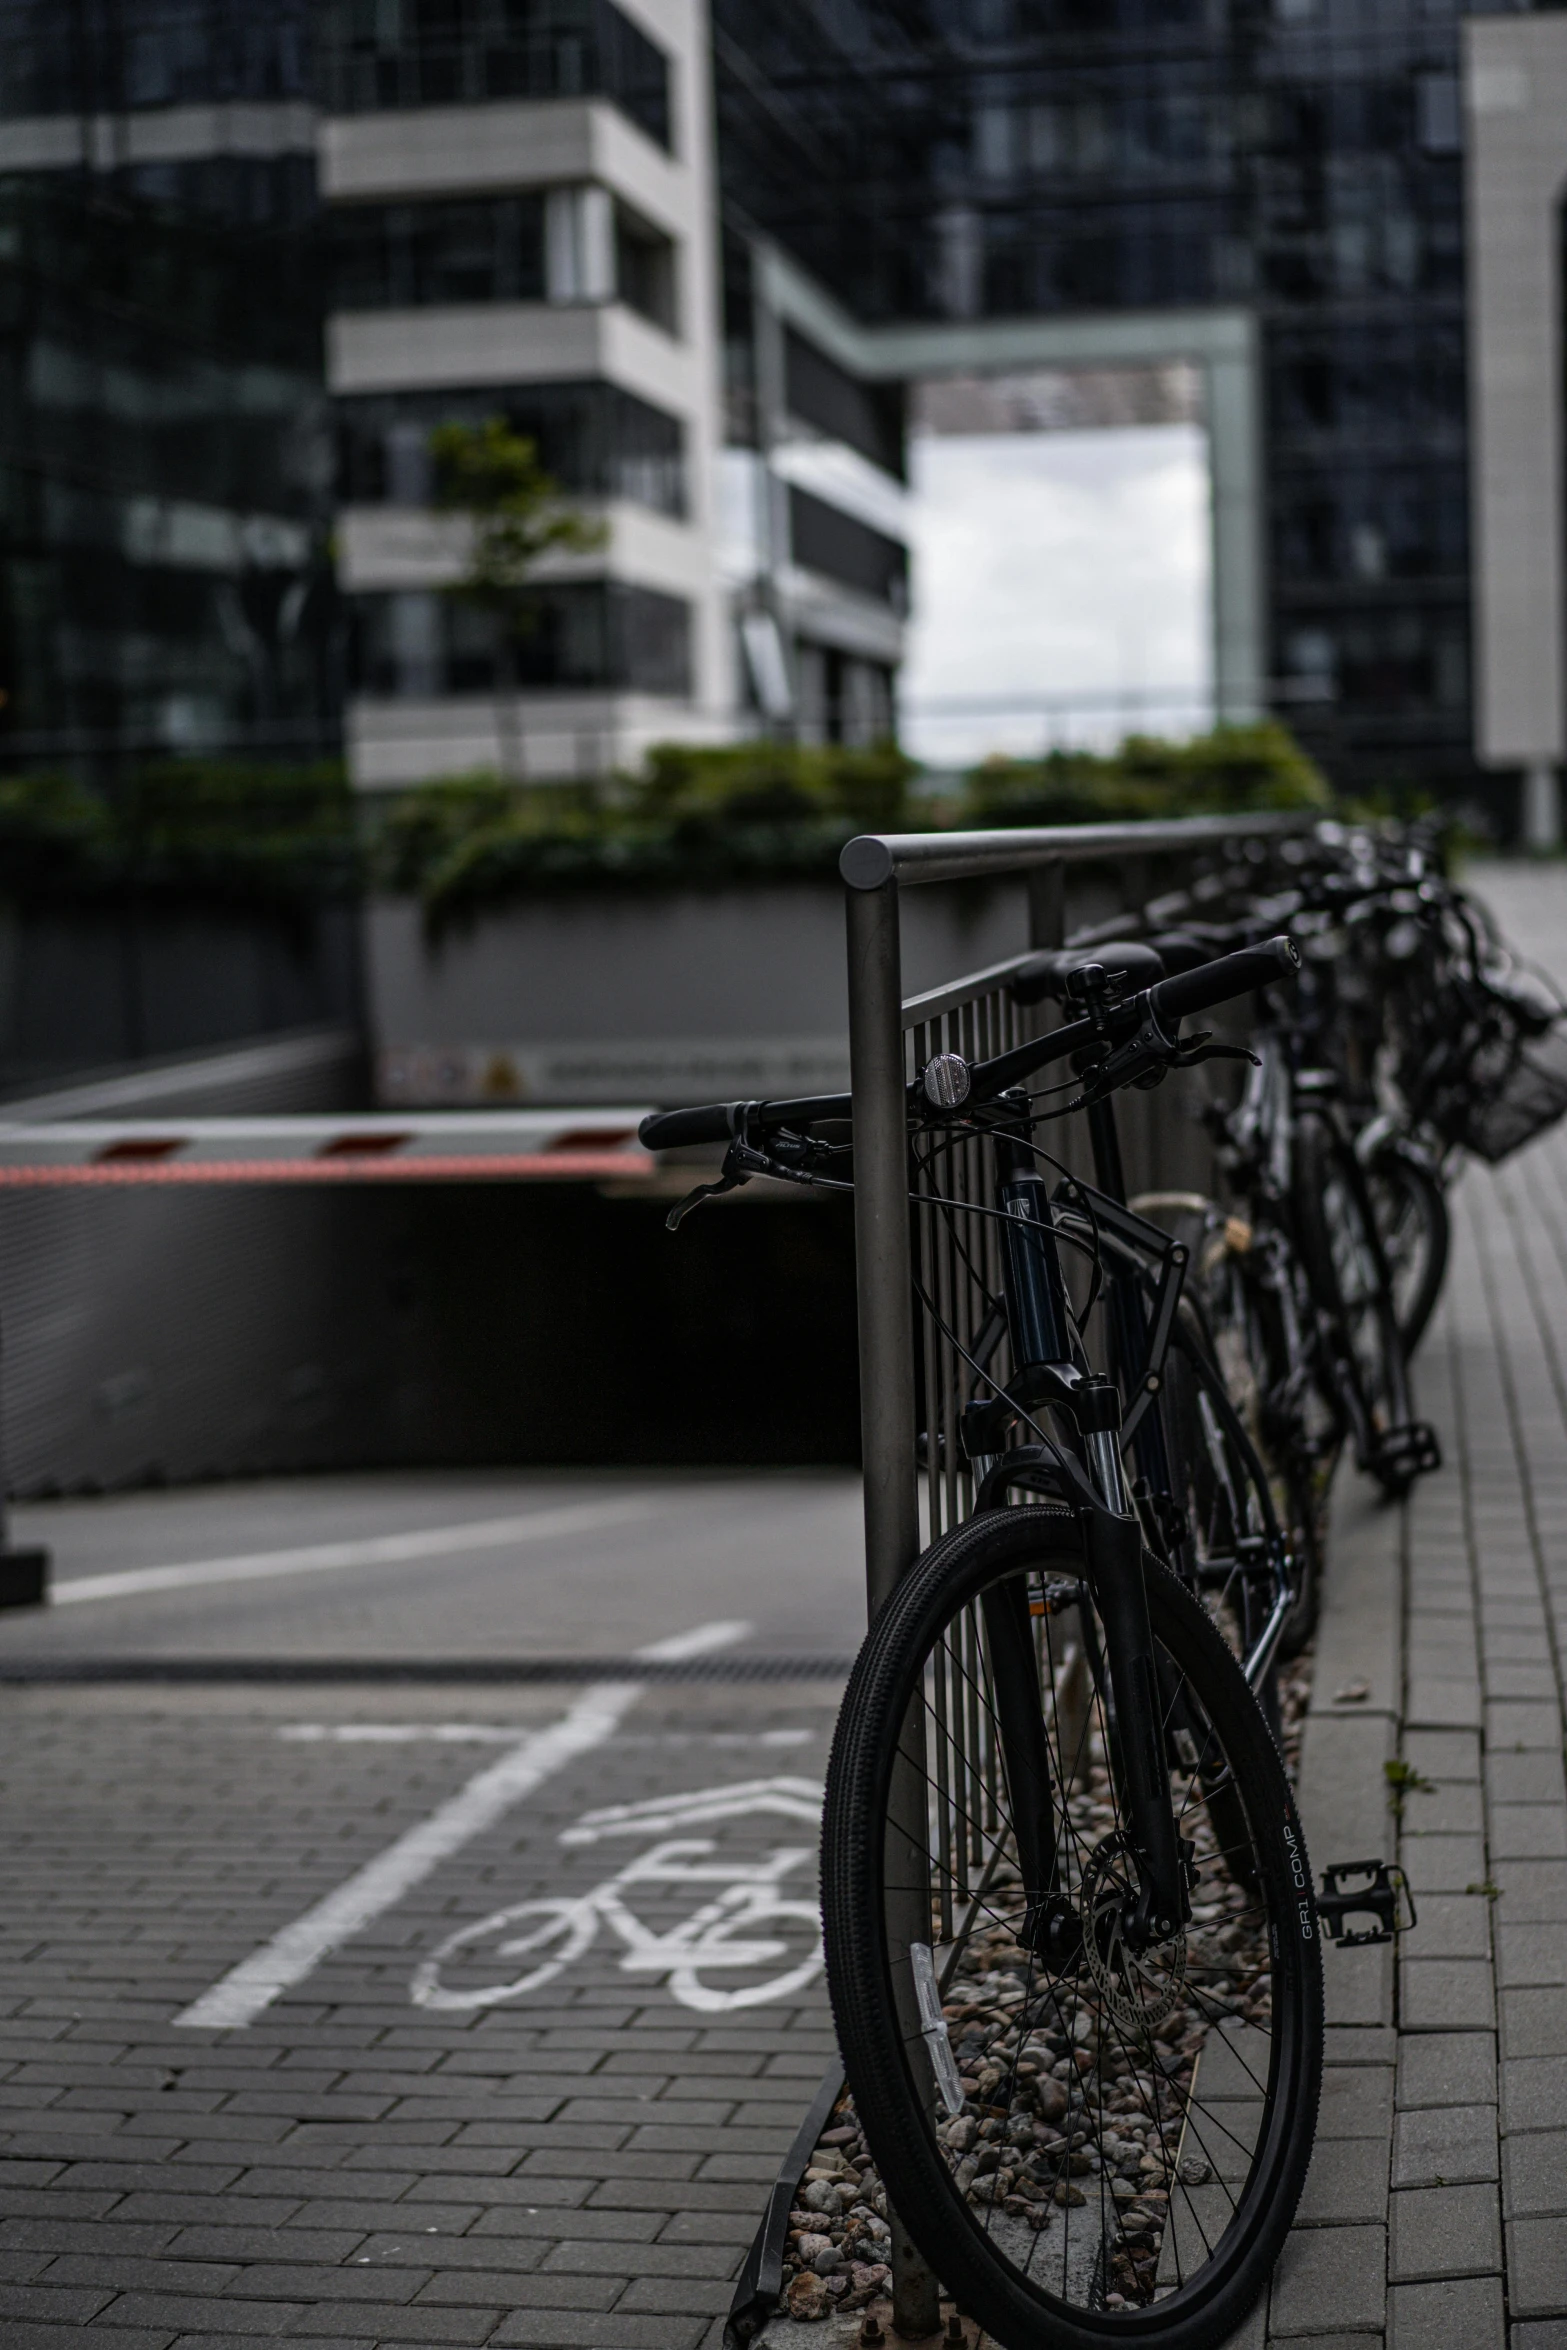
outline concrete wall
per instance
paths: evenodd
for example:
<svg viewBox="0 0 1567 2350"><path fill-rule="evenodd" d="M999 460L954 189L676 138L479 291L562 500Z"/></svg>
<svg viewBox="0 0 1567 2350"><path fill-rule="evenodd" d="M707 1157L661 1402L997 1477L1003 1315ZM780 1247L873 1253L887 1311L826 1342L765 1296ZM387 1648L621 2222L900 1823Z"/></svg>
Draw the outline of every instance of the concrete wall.
<svg viewBox="0 0 1567 2350"><path fill-rule="evenodd" d="M367 914L367 981L378 1093L385 1102L504 1100L664 1103L842 1088L848 1084L846 969L842 891L837 885L799 885L702 891L585 893L529 901L427 940L416 904L383 900ZM1022 951L1027 945L1026 902L1021 884L973 890L913 890L904 900L904 974L908 993Z"/></svg>

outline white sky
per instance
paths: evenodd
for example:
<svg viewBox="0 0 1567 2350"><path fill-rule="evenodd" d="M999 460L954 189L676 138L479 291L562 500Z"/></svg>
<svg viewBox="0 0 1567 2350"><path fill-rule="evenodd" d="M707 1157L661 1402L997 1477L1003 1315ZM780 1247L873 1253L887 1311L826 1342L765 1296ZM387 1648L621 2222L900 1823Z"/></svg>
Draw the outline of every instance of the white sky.
<svg viewBox="0 0 1567 2350"><path fill-rule="evenodd" d="M1210 722L1209 488L1205 434L1195 425L962 437L919 434L911 442L913 617L901 683L902 737L913 755L939 767L968 763L993 750L1035 756L1052 742L1112 744L1132 729L1183 734ZM937 716L919 705L956 700L1013 703L1012 709ZM1115 707L1115 696L1155 695L1153 702ZM1043 701L1077 705L1050 713Z"/></svg>

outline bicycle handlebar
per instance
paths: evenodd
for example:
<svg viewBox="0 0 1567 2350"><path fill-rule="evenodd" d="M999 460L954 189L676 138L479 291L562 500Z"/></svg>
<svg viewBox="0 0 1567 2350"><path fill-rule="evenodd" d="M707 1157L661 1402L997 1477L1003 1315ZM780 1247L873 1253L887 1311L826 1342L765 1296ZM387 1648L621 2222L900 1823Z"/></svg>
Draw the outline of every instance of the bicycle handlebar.
<svg viewBox="0 0 1567 2350"><path fill-rule="evenodd" d="M1259 946L1243 949L1158 983L1112 1007L1109 1031L1086 1017L971 1067L970 1100L990 1100L1046 1065L1097 1044L1114 1044L1135 1036L1151 1019L1160 1030L1177 1031L1181 1018L1248 993L1299 968L1301 959L1292 939L1282 935ZM655 1150L731 1141L751 1120L762 1129L792 1128L852 1118L852 1096L841 1094L754 1103L724 1103L651 1114L640 1123L639 1138L646 1149ZM921 1097L911 1088L911 1102Z"/></svg>
<svg viewBox="0 0 1567 2350"><path fill-rule="evenodd" d="M1301 968L1301 955L1293 940L1284 934L1258 946L1248 947L1158 982L1148 992L1150 1008L1162 1024L1207 1010L1244 993L1248 993Z"/></svg>
<svg viewBox="0 0 1567 2350"><path fill-rule="evenodd" d="M724 1103L651 1114L639 1124L639 1139L645 1148L655 1150L730 1141L734 1134L733 1112L754 1106L764 1125L799 1125L851 1117L852 1096L845 1094L760 1103L755 1105Z"/></svg>

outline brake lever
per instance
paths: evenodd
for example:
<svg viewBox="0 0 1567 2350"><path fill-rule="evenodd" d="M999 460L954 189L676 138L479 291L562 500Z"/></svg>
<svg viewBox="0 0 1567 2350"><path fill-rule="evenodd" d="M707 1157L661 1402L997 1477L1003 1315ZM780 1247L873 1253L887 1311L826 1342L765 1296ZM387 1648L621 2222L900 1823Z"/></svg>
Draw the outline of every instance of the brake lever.
<svg viewBox="0 0 1567 2350"><path fill-rule="evenodd" d="M665 1220L667 1231L676 1232L685 1216L706 1201L744 1186L756 1175L809 1186L815 1179L807 1169L822 1153L808 1139L801 1142L796 1155L800 1163L792 1166L785 1157L759 1149L738 1131L727 1148L719 1180L698 1186L672 1209Z"/></svg>
<svg viewBox="0 0 1567 2350"><path fill-rule="evenodd" d="M1182 1044L1178 1056L1169 1066L1178 1069L1186 1069L1214 1059L1242 1060L1253 1066L1261 1066L1261 1057L1248 1047L1211 1041L1209 1034L1202 1034Z"/></svg>
<svg viewBox="0 0 1567 2350"><path fill-rule="evenodd" d="M719 1180L697 1186L670 1210L665 1220L666 1230L672 1233L677 1232L683 1219L692 1211L708 1200L740 1188L751 1179L750 1173L731 1170L730 1161L735 1157L735 1146L731 1145Z"/></svg>

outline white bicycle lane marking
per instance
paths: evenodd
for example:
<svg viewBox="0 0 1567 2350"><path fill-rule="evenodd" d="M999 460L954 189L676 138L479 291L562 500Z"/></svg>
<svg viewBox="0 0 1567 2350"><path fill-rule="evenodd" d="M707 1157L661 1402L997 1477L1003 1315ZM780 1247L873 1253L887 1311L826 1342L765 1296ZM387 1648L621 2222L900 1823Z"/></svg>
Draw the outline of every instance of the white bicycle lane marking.
<svg viewBox="0 0 1567 2350"><path fill-rule="evenodd" d="M246 2027L284 1992L297 1986L330 1954L370 1924L559 1769L607 1740L647 1687L647 1683L607 1680L591 1684L560 1720L541 1731L521 1734L515 1745L343 1883L239 1964L171 2020L176 2026L217 2029ZM636 1653L650 1661L678 1661L734 1644L752 1628L744 1622L720 1620L653 1644Z"/></svg>
<svg viewBox="0 0 1567 2350"><path fill-rule="evenodd" d="M480 1551L603 1529L641 1518L661 1506L662 1496L637 1494L610 1501L563 1506L494 1519L461 1522L448 1526L178 1564L124 1570L55 1580L50 1595L54 1607L205 1586L408 1562Z"/></svg>
<svg viewBox="0 0 1567 2350"><path fill-rule="evenodd" d="M580 1896L536 1898L508 1907L452 1934L414 1972L409 1989L414 2005L468 2013L521 1998L549 1983L589 1950L603 1927L623 1944L620 1971L664 1978L677 2001L703 2014L730 2012L787 1998L813 1981L824 1965L818 1904L785 1897L782 1881L813 1861L823 1795L819 1782L775 1776L592 1810L560 1835L561 1844L578 1847L608 1838L772 1816L802 1823L814 1832L810 1844L776 1847L761 1861L723 1855L713 1837L668 1837ZM663 1932L645 1924L625 1898L635 1887L720 1886L691 1916ZM457 1988L443 1977L458 1962L477 1970L486 1959L507 1964L507 1979ZM709 1975L763 1969L783 1958L793 1962L764 1980L725 1988L703 1979ZM537 1961L512 1973L517 1959Z"/></svg>

